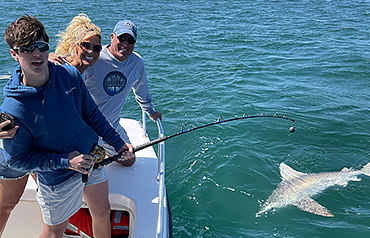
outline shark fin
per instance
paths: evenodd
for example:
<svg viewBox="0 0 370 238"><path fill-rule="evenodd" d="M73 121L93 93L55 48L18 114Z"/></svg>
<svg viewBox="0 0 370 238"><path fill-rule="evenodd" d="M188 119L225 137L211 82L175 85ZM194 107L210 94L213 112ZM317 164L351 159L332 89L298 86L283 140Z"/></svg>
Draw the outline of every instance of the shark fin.
<svg viewBox="0 0 370 238"><path fill-rule="evenodd" d="M362 179L358 177L353 177L349 179L351 180L349 181L362 181Z"/></svg>
<svg viewBox="0 0 370 238"><path fill-rule="evenodd" d="M347 183L349 182L345 181L341 183L338 183L339 186L345 187L349 184Z"/></svg>
<svg viewBox="0 0 370 238"><path fill-rule="evenodd" d="M366 176L370 176L370 162L368 163L361 169Z"/></svg>
<svg viewBox="0 0 370 238"><path fill-rule="evenodd" d="M333 217L334 215L324 207L309 197L306 197L294 203L293 205L297 206L300 209L304 211L318 215L329 217Z"/></svg>
<svg viewBox="0 0 370 238"><path fill-rule="evenodd" d="M304 175L304 173L300 172L297 171L292 168L284 163L281 163L280 166L280 173L283 180L289 180L289 179L298 177Z"/></svg>

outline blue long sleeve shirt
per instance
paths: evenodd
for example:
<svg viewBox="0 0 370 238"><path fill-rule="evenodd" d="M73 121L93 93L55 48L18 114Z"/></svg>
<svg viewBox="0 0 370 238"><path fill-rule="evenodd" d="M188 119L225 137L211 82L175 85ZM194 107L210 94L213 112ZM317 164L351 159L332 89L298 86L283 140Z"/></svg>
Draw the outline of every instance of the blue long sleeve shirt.
<svg viewBox="0 0 370 238"><path fill-rule="evenodd" d="M70 67L58 66L48 62L50 79L44 86L37 88L23 85L21 81L21 72L19 66L13 73L10 80L4 88L4 94L5 98L1 110L13 115L19 128L14 138L3 141L7 164L18 170L27 172L36 171L40 182L47 185L55 185L65 181L78 172L68 169L68 153L76 150L83 154L88 154L91 149L97 142L100 135L105 141L113 146L117 152L123 146L124 142L99 110L90 95L78 71Z"/></svg>

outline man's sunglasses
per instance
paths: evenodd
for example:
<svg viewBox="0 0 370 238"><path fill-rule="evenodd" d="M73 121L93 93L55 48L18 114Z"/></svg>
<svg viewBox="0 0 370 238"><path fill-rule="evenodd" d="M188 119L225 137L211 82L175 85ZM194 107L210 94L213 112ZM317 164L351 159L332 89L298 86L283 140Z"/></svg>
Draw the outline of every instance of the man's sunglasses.
<svg viewBox="0 0 370 238"><path fill-rule="evenodd" d="M123 35L119 35L121 36L117 36L118 40L122 43L127 40L128 43L130 44L134 44L136 42L134 38L125 36Z"/></svg>
<svg viewBox="0 0 370 238"><path fill-rule="evenodd" d="M92 48L93 51L97 53L100 53L101 49L102 51L102 46L100 45L93 45L87 42L81 42L80 45L80 47L84 49L85 50L90 50Z"/></svg>
<svg viewBox="0 0 370 238"><path fill-rule="evenodd" d="M36 48L37 47L40 51L41 52L48 51L49 49L49 44L46 42L42 41L38 41L33 44L29 46L25 46L17 47L16 46L12 49L17 50L18 50L22 53L33 53Z"/></svg>

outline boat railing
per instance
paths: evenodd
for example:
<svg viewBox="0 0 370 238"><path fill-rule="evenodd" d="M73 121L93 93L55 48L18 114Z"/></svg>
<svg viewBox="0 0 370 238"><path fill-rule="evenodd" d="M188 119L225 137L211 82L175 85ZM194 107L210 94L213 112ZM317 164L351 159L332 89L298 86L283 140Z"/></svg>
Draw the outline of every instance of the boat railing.
<svg viewBox="0 0 370 238"><path fill-rule="evenodd" d="M164 219L166 218L164 210L164 203L166 202L165 179L165 142L162 142L158 144L158 168L157 179L159 183L158 186L159 186L158 201L158 215L157 224L156 237L161 238L163 237L164 233L164 226L165 224ZM158 132L158 138L162 137L164 136L164 132L161 121L159 119L156 121ZM146 131L146 114L143 110L142 117L142 123L144 131ZM168 205L167 203L166 206Z"/></svg>
<svg viewBox="0 0 370 238"><path fill-rule="evenodd" d="M146 113L143 109L142 111L142 124L144 132L146 132Z"/></svg>

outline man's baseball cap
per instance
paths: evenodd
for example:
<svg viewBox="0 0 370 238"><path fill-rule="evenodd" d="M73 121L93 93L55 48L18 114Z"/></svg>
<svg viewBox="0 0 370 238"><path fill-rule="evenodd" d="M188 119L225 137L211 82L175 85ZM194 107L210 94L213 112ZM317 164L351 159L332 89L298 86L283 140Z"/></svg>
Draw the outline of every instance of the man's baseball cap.
<svg viewBox="0 0 370 238"><path fill-rule="evenodd" d="M117 22L117 23L114 28L113 33L117 35L118 36L123 35L121 34L127 33L131 35L135 40L136 42L137 38L137 28L135 24L129 20L124 20Z"/></svg>

